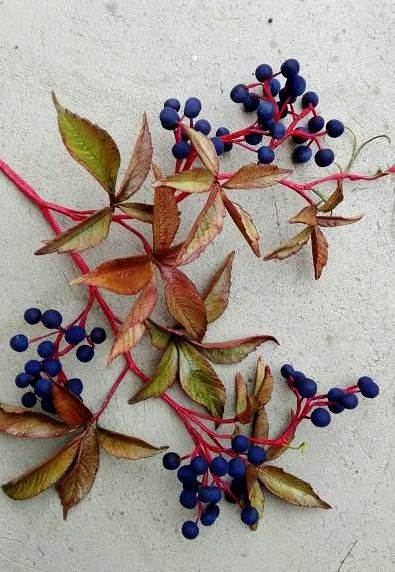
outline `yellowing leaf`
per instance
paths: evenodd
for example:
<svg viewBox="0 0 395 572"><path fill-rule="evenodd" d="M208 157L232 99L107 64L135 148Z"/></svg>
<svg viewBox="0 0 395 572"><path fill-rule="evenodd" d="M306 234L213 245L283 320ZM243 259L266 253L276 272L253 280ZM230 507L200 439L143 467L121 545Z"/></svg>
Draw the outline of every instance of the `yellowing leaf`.
<svg viewBox="0 0 395 572"><path fill-rule="evenodd" d="M246 384L241 374L237 372L235 379L236 408L236 415L237 421L243 424L249 423L251 421L252 413L252 407Z"/></svg>
<svg viewBox="0 0 395 572"><path fill-rule="evenodd" d="M53 92L52 94L53 101L57 112L59 129L63 142L71 156L91 174L111 196L114 195L117 176L120 164L120 156L119 151L115 142L109 134L104 130L85 119L78 116L61 106Z"/></svg>
<svg viewBox="0 0 395 572"><path fill-rule="evenodd" d="M167 250L170 246L177 232L180 222L180 214L177 207L177 203L172 189L165 187L156 187L154 197L154 211L153 232L154 252L159 253Z"/></svg>
<svg viewBox="0 0 395 572"><path fill-rule="evenodd" d="M289 446L292 442L295 436L294 434L291 434L287 440L287 444L283 446L278 447L272 446L267 449L266 453L266 457L267 461L270 461L275 459L279 457L289 450Z"/></svg>
<svg viewBox="0 0 395 572"><path fill-rule="evenodd" d="M116 206L126 214L131 216L135 219L139 221L152 224L153 222L153 205L142 203L123 203Z"/></svg>
<svg viewBox="0 0 395 572"><path fill-rule="evenodd" d="M205 205L194 223L188 236L184 242L177 259L177 266L189 263L198 258L207 247L222 230L223 223L223 219L225 215L225 210L221 196L217 188L214 188L211 192Z"/></svg>
<svg viewBox="0 0 395 572"><path fill-rule="evenodd" d="M54 405L60 418L69 426L74 427L85 425L91 421L92 417L92 413L76 396L65 387L54 382L52 389L52 397Z"/></svg>
<svg viewBox="0 0 395 572"><path fill-rule="evenodd" d="M215 343L203 343L193 342L196 347L211 361L215 363L228 364L240 362L248 355L263 343L271 341L278 343L276 339L272 336L264 335L262 336L254 336L241 339Z"/></svg>
<svg viewBox="0 0 395 572"><path fill-rule="evenodd" d="M275 185L275 184L284 179L286 175L291 173L292 171L288 169L284 169L280 168L275 165L264 165L251 163L243 166L226 181L222 186L223 188L230 189L248 189L263 188Z"/></svg>
<svg viewBox="0 0 395 572"><path fill-rule="evenodd" d="M269 425L268 418L264 405L255 413L253 423L252 432L251 434L253 438L262 439L267 439L269 432Z"/></svg>
<svg viewBox="0 0 395 572"><path fill-rule="evenodd" d="M280 468L272 466L263 466L258 469L258 475L260 480L268 490L283 500L299 506L311 507L315 507L327 509L331 508L329 504L320 499L309 484L298 478L292 475L287 473Z"/></svg>
<svg viewBox="0 0 395 572"><path fill-rule="evenodd" d="M164 186L169 187L178 191L182 191L192 193L203 193L211 190L215 182L215 178L209 170L197 168L174 174L153 183L154 187Z"/></svg>
<svg viewBox="0 0 395 572"><path fill-rule="evenodd" d="M211 140L202 133L195 130L182 123L181 126L183 130L188 136L191 143L197 154L202 162L207 168L216 177L219 171L219 160L214 145Z"/></svg>
<svg viewBox="0 0 395 572"><path fill-rule="evenodd" d="M272 395L274 385L274 381L272 376L270 370L269 366L265 366L261 358L259 358L257 365L256 377L254 391L254 409L257 411L263 406L267 404L270 400Z"/></svg>
<svg viewBox="0 0 395 572"><path fill-rule="evenodd" d="M31 438L35 439L42 438L52 438L64 435L73 430L69 427L58 421L46 415L40 413L29 411L24 408L12 406L4 403L0 403L0 432L22 438Z"/></svg>
<svg viewBox="0 0 395 572"><path fill-rule="evenodd" d="M112 219L112 207L106 207L69 229L59 236L49 241L35 252L36 256L56 252L61 253L68 252L73 250L79 252L96 246L102 242L107 236L109 231Z"/></svg>
<svg viewBox="0 0 395 572"><path fill-rule="evenodd" d="M166 349L169 343L171 338L171 334L164 328L160 326L152 320L147 320L146 323L150 336L151 342L156 348L161 349Z"/></svg>
<svg viewBox="0 0 395 572"><path fill-rule="evenodd" d="M57 482L67 470L72 463L79 447L79 440L74 440L68 444L53 455L16 478L3 485L2 488L6 495L15 500L24 500L38 495Z"/></svg>
<svg viewBox="0 0 395 572"><path fill-rule="evenodd" d="M257 469L251 465L248 464L246 467L246 478L247 492L249 503L253 507L257 510L259 515L259 519L261 519L263 515L264 511L264 507L265 501L264 492L260 483L257 476ZM258 526L259 521L250 527L252 530L256 530Z"/></svg>
<svg viewBox="0 0 395 572"><path fill-rule="evenodd" d="M296 223L305 224L311 226L317 226L317 217L316 215L317 209L316 205L310 205L305 207L297 214L288 220L291 223Z"/></svg>
<svg viewBox="0 0 395 572"><path fill-rule="evenodd" d="M163 265L159 265L159 269L163 280L166 303L169 311L175 320L184 326L185 329L193 339L200 339L204 336L207 326L207 319L204 305L199 293L193 283L178 269Z"/></svg>
<svg viewBox="0 0 395 572"><path fill-rule="evenodd" d="M338 181L336 189L326 202L317 209L321 212L329 212L331 211L342 202L344 198L343 193L343 186L341 181Z"/></svg>
<svg viewBox="0 0 395 572"><path fill-rule="evenodd" d="M140 255L131 257L115 259L101 264L90 273L81 276L71 282L71 284L84 284L106 289L118 294L129 295L136 294L145 287L152 277L153 271L153 266L150 258L146 255Z"/></svg>
<svg viewBox="0 0 395 572"><path fill-rule="evenodd" d="M76 505L88 494L92 487L94 482L99 463L99 447L95 427L91 426L80 440L79 448L73 463L66 474L57 484L56 488L62 504L63 510L63 516L65 520L69 509Z"/></svg>
<svg viewBox="0 0 395 572"><path fill-rule="evenodd" d="M220 317L225 310L228 304L231 282L231 275L234 256L234 252L231 252L226 258L223 264L212 278L208 286L203 299L206 310L208 323L211 323Z"/></svg>
<svg viewBox="0 0 395 572"><path fill-rule="evenodd" d="M259 234L250 215L237 204L229 200L223 192L223 199L226 209L236 225L244 237L256 256L260 257L259 238Z"/></svg>
<svg viewBox="0 0 395 572"><path fill-rule="evenodd" d="M322 232L317 226L313 230L311 237L312 250L313 260L315 272L315 279L318 280L322 273L322 271L328 260L328 244L325 237Z"/></svg>
<svg viewBox="0 0 395 572"><path fill-rule="evenodd" d="M222 417L223 413L226 394L224 386L213 369L205 358L196 348L185 342L178 343L180 367L179 374L182 387L192 400L206 407L210 414L216 417Z"/></svg>
<svg viewBox="0 0 395 572"><path fill-rule="evenodd" d="M323 227L334 227L348 225L355 223L362 219L364 215L362 214L360 215L356 215L351 217L335 216L318 216L317 219L318 226Z"/></svg>
<svg viewBox="0 0 395 572"><path fill-rule="evenodd" d="M165 352L150 381L143 385L143 386L129 401L129 403L135 403L150 398L160 396L173 385L177 378L179 360L178 359L178 350L174 343L169 343Z"/></svg>
<svg viewBox="0 0 395 572"><path fill-rule="evenodd" d="M309 239L313 229L310 227L306 227L306 228L286 242L265 256L263 260L268 260L277 259L281 260L289 257L295 254L307 243Z"/></svg>
<svg viewBox="0 0 395 572"><path fill-rule="evenodd" d="M107 453L119 458L131 460L136 460L153 456L164 451L168 447L156 447L140 439L104 429L100 427L97 430L97 435L101 446Z"/></svg>
<svg viewBox="0 0 395 572"><path fill-rule="evenodd" d="M122 202L126 200L136 192L138 191L145 180L150 170L153 150L151 136L148 126L146 114L143 115L141 128L123 181L116 197L116 202Z"/></svg>

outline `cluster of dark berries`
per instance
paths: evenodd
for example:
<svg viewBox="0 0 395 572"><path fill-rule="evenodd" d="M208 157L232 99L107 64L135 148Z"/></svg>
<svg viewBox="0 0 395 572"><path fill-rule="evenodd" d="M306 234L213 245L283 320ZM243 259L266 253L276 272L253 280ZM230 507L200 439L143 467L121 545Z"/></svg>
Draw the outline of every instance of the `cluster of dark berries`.
<svg viewBox="0 0 395 572"><path fill-rule="evenodd" d="M37 308L28 308L24 314L25 321L31 325L42 323L44 327L54 331L47 335L29 340L25 334L17 334L10 339L10 347L17 352L25 352L31 344L39 341L36 351L40 359L30 359L25 363L24 370L16 376L15 383L18 388L25 389L30 386L32 390L24 393L21 400L23 406L29 408L34 407L39 398L41 407L46 412L55 414L56 410L52 401L52 392L53 380L63 383L72 393L81 398L84 383L78 378L67 379L62 369L61 358L67 351L59 352L59 341L63 337L71 349L86 339L90 344L81 345L77 348L76 355L77 359L82 362L88 362L94 357L94 345L104 342L106 338L106 331L100 327L94 327L88 337L84 327L75 324L63 330L61 326L63 319L61 313L56 310L50 309L43 312ZM44 338L57 333L61 338L54 342Z"/></svg>
<svg viewBox="0 0 395 572"><path fill-rule="evenodd" d="M356 393L360 393L367 398L374 398L378 396L379 392L379 386L370 377L362 376L357 383L358 384L345 389L335 388L330 389L327 394L316 397L317 401L321 404L327 400L327 408L322 406L317 407L312 410L310 418L313 424L318 427L325 427L329 425L331 421L331 416L329 412L336 414L343 412L346 409L355 409L358 405L358 398ZM288 364L284 364L281 369L281 374L296 390L301 397L307 399L315 398L317 392L317 385L315 381L309 378L302 371L295 371L293 367Z"/></svg>
<svg viewBox="0 0 395 572"><path fill-rule="evenodd" d="M263 448L250 443L248 438L243 435L238 435L232 438L232 448L233 454L229 461L223 456L218 456L208 461L202 456L194 456L189 463L180 466L181 460L178 454L174 452L166 453L163 459L163 465L167 470L177 470L177 476L183 487L179 501L184 508L191 509L198 507L198 516L196 521L188 520L182 524L182 535L188 539L195 539L199 533L198 521L205 526L211 526L218 517L220 512L218 505L222 497L222 491L225 491L225 497L232 502L238 502L246 489L245 481L246 463L258 466L266 461L266 453ZM248 525L254 525L258 520L259 516L257 510L249 505L241 509L241 520ZM224 476L230 476L232 481L223 481ZM241 458L241 454L246 454L246 459Z"/></svg>

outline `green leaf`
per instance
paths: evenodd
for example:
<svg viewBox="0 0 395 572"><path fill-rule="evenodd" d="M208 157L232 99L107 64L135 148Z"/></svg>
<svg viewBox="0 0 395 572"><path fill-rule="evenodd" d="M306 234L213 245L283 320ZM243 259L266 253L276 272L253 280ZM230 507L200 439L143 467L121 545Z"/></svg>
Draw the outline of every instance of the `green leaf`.
<svg viewBox="0 0 395 572"><path fill-rule="evenodd" d="M163 186L170 187L178 191L182 191L192 193L201 193L210 191L215 181L215 178L211 172L206 169L198 168L194 169L183 171L154 182L152 186L157 187Z"/></svg>
<svg viewBox="0 0 395 572"><path fill-rule="evenodd" d="M111 225L113 211L111 207L106 207L90 216L86 219L69 229L59 236L49 241L45 241L45 245L38 249L35 253L37 255L47 254L56 252L61 253L72 251L81 252L85 250L96 246L102 242L107 236Z"/></svg>
<svg viewBox="0 0 395 572"><path fill-rule="evenodd" d="M263 260L268 260L277 259L281 260L289 257L297 253L308 241L313 230L313 228L308 226L299 233L283 244L265 256Z"/></svg>
<svg viewBox="0 0 395 572"><path fill-rule="evenodd" d="M201 353L187 342L178 342L180 366L179 374L181 384L184 390L192 400L206 407L211 415L217 417L222 417L226 395L225 389L221 381L214 370Z"/></svg>
<svg viewBox="0 0 395 572"><path fill-rule="evenodd" d="M226 181L222 186L223 188L230 189L252 189L269 187L274 185L285 178L286 175L291 173L292 171L288 169L282 169L275 165L264 165L251 163L243 166Z"/></svg>
<svg viewBox="0 0 395 572"><path fill-rule="evenodd" d="M179 360L177 347L174 343L170 343L167 348L150 381L143 385L143 386L129 401L129 403L135 403L149 398L158 397L173 385L177 378Z"/></svg>
<svg viewBox="0 0 395 572"><path fill-rule="evenodd" d="M53 438L64 435L74 430L72 428L44 414L27 410L27 409L6 404L0 402L0 432L20 438L42 439Z"/></svg>
<svg viewBox="0 0 395 572"><path fill-rule="evenodd" d="M315 507L327 509L332 508L325 502L317 495L309 484L298 478L292 475L287 473L280 468L272 466L265 466L258 469L258 476L261 481L268 490L283 500L295 505L307 507Z"/></svg>
<svg viewBox="0 0 395 572"><path fill-rule="evenodd" d="M162 452L169 447L156 447L138 438L126 435L98 427L97 434L101 447L108 453L118 458L130 460L137 460L153 456Z"/></svg>
<svg viewBox="0 0 395 572"><path fill-rule="evenodd" d="M142 203L121 203L116 206L126 214L131 216L138 221L153 224L153 205Z"/></svg>
<svg viewBox="0 0 395 572"><path fill-rule="evenodd" d="M187 134L192 145L202 162L211 173L216 177L217 177L219 170L219 160L214 145L211 140L202 133L197 131L193 128L189 127L185 124L181 122L181 127L186 134Z"/></svg>
<svg viewBox="0 0 395 572"><path fill-rule="evenodd" d="M250 506L254 507L258 512L260 520L263 516L264 510L265 498L263 489L258 479L258 472L256 468L248 464L246 467L246 477L247 493ZM255 524L250 527L252 530L256 530L258 526L259 521Z"/></svg>
<svg viewBox="0 0 395 572"><path fill-rule="evenodd" d="M58 101L54 93L52 93L52 98L57 112L59 129L63 142L71 156L93 176L112 197L114 195L118 171L120 164L120 156L119 151L115 142L109 134L104 130L85 119L80 117L63 107Z"/></svg>
<svg viewBox="0 0 395 572"><path fill-rule="evenodd" d="M231 276L234 254L234 251L228 255L222 265L212 278L206 290L203 299L206 310L208 323L212 323L222 315L228 305L231 283Z"/></svg>
<svg viewBox="0 0 395 572"><path fill-rule="evenodd" d="M228 364L237 363L243 360L248 355L263 343L268 341L272 341L278 344L277 340L272 336L265 335L261 336L254 336L225 342L211 343L204 343L192 342L209 360L215 363Z"/></svg>
<svg viewBox="0 0 395 572"><path fill-rule="evenodd" d="M241 374L237 372L235 379L236 410L236 415L237 421L243 424L249 423L251 421L252 413L252 407L251 402L246 384Z"/></svg>
<svg viewBox="0 0 395 572"><path fill-rule="evenodd" d="M146 323L150 335L151 343L159 349L166 349L171 339L171 334L167 330L156 323L150 319L146 321Z"/></svg>
<svg viewBox="0 0 395 572"><path fill-rule="evenodd" d="M224 192L222 195L225 207L234 222L256 256L259 257L260 255L259 239L260 237L252 219L252 217L237 204L229 200Z"/></svg>

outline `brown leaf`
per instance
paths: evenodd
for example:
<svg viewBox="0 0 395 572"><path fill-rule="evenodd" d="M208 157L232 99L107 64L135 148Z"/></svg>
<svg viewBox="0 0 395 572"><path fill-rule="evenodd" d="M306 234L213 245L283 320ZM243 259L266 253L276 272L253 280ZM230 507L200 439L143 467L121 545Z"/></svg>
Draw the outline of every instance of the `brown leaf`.
<svg viewBox="0 0 395 572"><path fill-rule="evenodd" d="M154 187L158 187L162 186L169 187L178 191L193 193L201 193L210 191L214 185L215 179L214 175L207 169L196 168L177 173L156 181L153 184Z"/></svg>
<svg viewBox="0 0 395 572"><path fill-rule="evenodd" d="M237 372L235 379L236 410L236 417L238 422L245 424L250 422L252 417L252 407L251 402L246 384L241 374Z"/></svg>
<svg viewBox="0 0 395 572"><path fill-rule="evenodd" d="M248 189L263 188L275 185L275 184L284 179L286 175L290 174L292 171L288 169L282 169L275 165L263 165L250 163L243 166L221 186L224 188L229 189Z"/></svg>
<svg viewBox="0 0 395 572"><path fill-rule="evenodd" d="M256 256L260 257L259 234L250 215L245 211L236 203L229 200L223 192L222 196L226 209L236 225L244 237Z"/></svg>
<svg viewBox="0 0 395 572"><path fill-rule="evenodd" d="M160 253L155 253L155 257L159 262L164 264L168 266L176 266L178 257L181 250L183 246L183 242L170 247L167 251Z"/></svg>
<svg viewBox="0 0 395 572"><path fill-rule="evenodd" d="M246 467L246 478L247 492L249 503L253 507L257 510L259 515L259 519L261 519L263 515L264 511L265 498L263 489L258 479L256 467L251 466L249 463ZM252 530L256 530L258 526L259 521L250 527Z"/></svg>
<svg viewBox="0 0 395 572"><path fill-rule="evenodd" d="M214 145L210 139L200 132L199 132L194 129L189 127L183 123L180 124L183 130L188 136L191 143L197 154L202 162L213 175L217 177L219 170L219 160Z"/></svg>
<svg viewBox="0 0 395 572"><path fill-rule="evenodd" d="M160 168L152 161L151 164L151 168L153 172L154 176L156 180L160 180L161 178L162 177Z"/></svg>
<svg viewBox="0 0 395 572"><path fill-rule="evenodd" d="M78 450L73 463L66 474L61 479L57 484L56 488L60 498L63 509L63 517L66 519L68 511L75 506L88 494L92 487L95 479L99 463L99 448L95 426L90 426L85 434L81 437Z"/></svg>
<svg viewBox="0 0 395 572"><path fill-rule="evenodd" d="M142 203L123 203L116 206L126 214L131 216L135 219L139 221L152 224L153 222L153 205Z"/></svg>
<svg viewBox="0 0 395 572"><path fill-rule="evenodd" d="M150 170L153 150L151 136L148 126L146 114L143 115L141 128L136 142L132 154L125 176L119 191L116 196L116 201L121 202L125 201L136 192L138 191L145 180Z"/></svg>
<svg viewBox="0 0 395 572"><path fill-rule="evenodd" d="M287 445L282 446L278 447L272 446L267 449L266 454L266 460L269 461L276 459L289 450L289 446L292 442L295 436L294 434L291 434L287 440Z"/></svg>
<svg viewBox="0 0 395 572"><path fill-rule="evenodd" d="M281 260L289 257L297 253L308 241L312 232L312 227L306 227L306 228L286 242L265 256L264 255L264 260L268 260L277 259Z"/></svg>
<svg viewBox="0 0 395 572"><path fill-rule="evenodd" d="M364 215L363 214L357 215L351 217L335 216L317 216L317 222L320 227L334 227L348 225L355 223L362 219Z"/></svg>
<svg viewBox="0 0 395 572"><path fill-rule="evenodd" d="M268 418L264 405L254 414L254 419L251 437L259 439L268 439L269 431L269 425Z"/></svg>
<svg viewBox="0 0 395 572"><path fill-rule="evenodd" d="M71 282L74 285L84 284L106 289L115 293L125 295L131 295L136 294L145 287L151 279L153 272L153 266L150 258L146 255L136 256L116 259L102 263L90 273L81 276Z"/></svg>
<svg viewBox="0 0 395 572"><path fill-rule="evenodd" d="M333 193L323 205L318 208L319 211L324 212L330 212L344 200L343 191L343 185L341 181L338 181L336 189Z"/></svg>
<svg viewBox="0 0 395 572"><path fill-rule="evenodd" d="M66 424L72 427L77 427L85 425L91 421L92 417L92 412L70 391L65 387L57 383L53 383L52 392L52 399L58 415Z"/></svg>
<svg viewBox="0 0 395 572"><path fill-rule="evenodd" d="M180 222L180 215L175 197L172 189L165 187L156 187L154 197L154 215L153 230L154 252L159 253L167 250L170 246L177 232Z"/></svg>
<svg viewBox="0 0 395 572"><path fill-rule="evenodd" d="M70 427L44 414L35 412L29 411L24 408L17 407L0 402L0 432L17 437L37 439L42 438L53 438L64 435L72 431Z"/></svg>
<svg viewBox="0 0 395 572"><path fill-rule="evenodd" d="M291 223L296 223L305 224L311 226L317 226L317 215L316 217L317 209L317 205L310 205L305 207L297 214L288 220Z"/></svg>
<svg viewBox="0 0 395 572"><path fill-rule="evenodd" d="M272 394L274 385L274 381L272 376L270 370L269 366L265 366L263 360L259 357L257 365L256 377L254 391L254 409L255 411L259 410L262 406L266 405L270 401Z"/></svg>
<svg viewBox="0 0 395 572"><path fill-rule="evenodd" d="M129 400L129 403L135 403L150 398L158 397L161 395L171 387L177 379L179 360L177 346L173 343L169 343L164 354L153 375L149 382L145 383L141 389Z"/></svg>
<svg viewBox="0 0 395 572"><path fill-rule="evenodd" d="M320 278L322 271L328 260L328 244L325 237L322 232L317 226L313 230L311 237L312 251L313 260L315 272L315 279L317 280Z"/></svg>
<svg viewBox="0 0 395 572"><path fill-rule="evenodd" d="M264 335L262 336L253 336L245 338L223 342L209 343L203 343L193 342L194 345L211 361L215 363L228 364L240 362L248 355L263 343L271 341L278 343L276 339L271 336Z"/></svg>
<svg viewBox="0 0 395 572"><path fill-rule="evenodd" d="M98 439L101 446L107 453L119 458L131 460L137 460L153 456L166 450L169 447L156 447L140 439L98 427L97 432Z"/></svg>
<svg viewBox="0 0 395 572"><path fill-rule="evenodd" d="M166 329L156 323L152 320L147 320L146 325L149 331L151 342L156 348L161 349L166 349L170 341L171 337L171 333Z"/></svg>
<svg viewBox="0 0 395 572"><path fill-rule="evenodd" d="M203 299L206 310L208 323L212 323L222 315L228 305L231 283L231 275L233 262L235 254L233 250L226 258L222 265L212 278L205 292Z"/></svg>
<svg viewBox="0 0 395 572"><path fill-rule="evenodd" d="M166 303L170 313L174 319L182 325L192 338L199 340L204 336L207 326L207 319L204 304L196 288L186 275L177 269L170 266L160 265L159 269L163 280Z"/></svg>

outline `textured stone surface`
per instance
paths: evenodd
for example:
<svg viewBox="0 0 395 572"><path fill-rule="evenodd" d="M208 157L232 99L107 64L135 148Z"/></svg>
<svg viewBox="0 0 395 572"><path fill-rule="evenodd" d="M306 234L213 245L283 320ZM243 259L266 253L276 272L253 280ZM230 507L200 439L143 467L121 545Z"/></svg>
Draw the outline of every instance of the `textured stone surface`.
<svg viewBox="0 0 395 572"><path fill-rule="evenodd" d="M392 570L391 496L393 389L393 347L391 287L392 242L390 233L392 209L391 182L382 180L374 184L347 184L343 213L367 212L362 222L352 227L329 231L330 263L319 283L313 281L308 249L284 263L264 263L254 258L229 222L224 233L207 252L204 265L192 264L187 271L200 284L231 248L237 248L233 291L228 313L212 327L211 340L224 334L235 337L261 332L272 333L282 342L279 348L267 347L261 352L277 376L284 359L302 367L325 386L353 381L360 373L372 373L382 386L382 397L336 419L327 430L314 430L307 422L298 435L309 444L306 454L290 453L279 464L309 481L333 507L332 511L301 510L268 497L265 517L256 534L241 526L235 508L226 505L216 526L203 531L198 541L186 544L177 530L187 513L177 505L179 488L173 475L162 472L160 459L131 464L103 456L96 483L89 497L63 523L58 500L53 491L25 503L15 503L0 495L0 569L6 571L177 571L235 570L363 572ZM393 130L393 59L391 2L297 1L258 2L152 1L0 0L0 118L1 124L0 155L47 198L84 209L105 200L94 180L68 158L60 142L49 92L53 88L66 106L108 128L120 146L124 166L143 109L148 113L156 145L156 160L167 169L171 136L158 127L157 114L165 97L197 95L203 99L204 115L216 126L224 124L236 129L244 119L228 97L229 88L248 77L258 63L269 61L276 67L287 57L298 57L309 86L320 93L323 114L342 118L361 139ZM67 284L77 273L66 257L32 258L32 251L50 232L36 211L1 175L0 192L2 209L1 254L1 400L13 402L18 396L12 380L22 363L8 348L9 333L21 330L21 315L28 304L60 308L70 320L83 303L84 292ZM128 378L104 418L107 425L183 451L190 445L175 416L160 402L147 402L131 407L126 404L133 382ZM285 221L302 205L298 198L278 188L234 195L256 217L265 252L292 233ZM4 437L0 439L0 479L3 483L55 448L53 443L19 441ZM106 368L104 350L93 367L75 366L86 380L88 401L96 408L114 373ZM390 163L390 154L385 143L377 143L364 153L355 167L365 172ZM274 429L284 423L291 398L279 382L271 408ZM94 261L130 251L121 234L113 231L111 241L88 258ZM138 360L149 372L152 353L147 344L142 347ZM253 374L256 354L240 366L246 378ZM344 161L350 147L345 139L333 144ZM313 166L294 175L302 180L318 174ZM219 370L230 386L236 367ZM198 206L187 207L186 228ZM127 300L118 303L121 312L126 312Z"/></svg>

